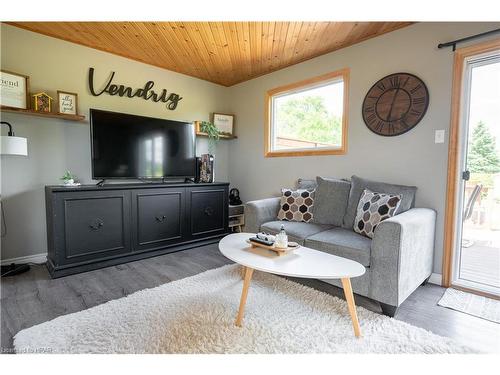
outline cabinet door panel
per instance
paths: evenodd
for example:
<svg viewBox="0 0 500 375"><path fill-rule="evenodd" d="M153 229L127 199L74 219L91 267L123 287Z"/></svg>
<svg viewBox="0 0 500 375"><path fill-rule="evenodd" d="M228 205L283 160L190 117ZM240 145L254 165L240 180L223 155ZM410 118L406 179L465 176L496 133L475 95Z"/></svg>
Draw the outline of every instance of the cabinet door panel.
<svg viewBox="0 0 500 375"><path fill-rule="evenodd" d="M181 241L183 237L184 221L185 214L184 189L153 189L137 191L133 193L133 198L134 236L134 250L142 250L164 246Z"/></svg>
<svg viewBox="0 0 500 375"><path fill-rule="evenodd" d="M220 234L227 231L227 189L221 188L210 188L200 189L192 188L189 192L190 214L190 222L191 235L194 237Z"/></svg>
<svg viewBox="0 0 500 375"><path fill-rule="evenodd" d="M63 227L58 232L64 235L58 239L59 248L66 250L58 252L58 261L63 264L71 263L108 257L131 252L130 241L130 203L129 192L123 191L114 191L112 192L103 192L99 194L89 194L85 192L68 194L62 193L58 195L58 212L56 225Z"/></svg>

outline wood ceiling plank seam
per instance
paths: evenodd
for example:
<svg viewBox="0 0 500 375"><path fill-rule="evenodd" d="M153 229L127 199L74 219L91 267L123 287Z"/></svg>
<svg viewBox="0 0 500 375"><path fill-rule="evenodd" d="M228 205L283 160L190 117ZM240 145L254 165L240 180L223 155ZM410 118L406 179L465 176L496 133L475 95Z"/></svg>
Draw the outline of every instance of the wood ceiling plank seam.
<svg viewBox="0 0 500 375"><path fill-rule="evenodd" d="M170 60L175 67L177 72L182 70L182 58L175 54L174 50L171 46L168 38L167 38L160 32L161 22L148 22L143 24L149 34L150 33L152 37L155 41L158 46L158 49L162 51L163 54L162 59L166 58ZM190 72L194 71L191 66L186 67Z"/></svg>
<svg viewBox="0 0 500 375"><path fill-rule="evenodd" d="M303 41L304 41L308 26L308 22L301 22L300 28L297 41L293 47L293 61L294 61L299 57L300 53L299 51L302 51Z"/></svg>
<svg viewBox="0 0 500 375"><path fill-rule="evenodd" d="M206 65L195 43L191 40L189 35L185 29L185 26L180 22L169 22L169 24L172 28L172 33L171 35L175 37L177 41L179 46L185 51L187 55L191 57L192 63L197 67L200 72L202 77L206 80L214 82ZM195 47L190 49L190 46Z"/></svg>
<svg viewBox="0 0 500 375"><path fill-rule="evenodd" d="M300 38L294 49L294 57L293 61L300 60L305 53L305 52L310 39L311 39L311 33L313 28L311 24L311 22L303 22L301 29L299 34Z"/></svg>
<svg viewBox="0 0 500 375"><path fill-rule="evenodd" d="M207 71L211 81L218 81L217 78L218 78L215 72L213 60L208 52L200 33L198 23L192 22L183 22L184 30L187 35L187 37L192 43L195 47L200 60L203 65Z"/></svg>
<svg viewBox="0 0 500 375"><path fill-rule="evenodd" d="M262 27L262 32L261 53L260 60L259 64L261 71L265 71L265 67L267 66L268 50L268 46L270 35L270 27L271 23L269 22L263 22L261 23Z"/></svg>
<svg viewBox="0 0 500 375"><path fill-rule="evenodd" d="M171 70L178 72L179 68L177 60L173 58L169 52L165 49L162 38L158 33L156 29L156 23L151 24L144 22L138 25L138 29L145 35L145 43L143 43L142 50L146 47L147 50L151 49L151 53L152 57L155 61L161 62Z"/></svg>
<svg viewBox="0 0 500 375"><path fill-rule="evenodd" d="M278 63L279 43L279 39L281 34L281 30L283 26L283 22L275 22L275 26L273 34L272 48L272 52L270 70L274 70L279 66Z"/></svg>
<svg viewBox="0 0 500 375"><path fill-rule="evenodd" d="M58 24L58 27L62 29L65 35L70 35L70 38L77 40L80 43L91 43L96 41L89 32L85 30L83 30L79 22L76 27L71 27L67 22L62 22ZM37 27L45 27L38 23ZM102 42L99 40L100 44Z"/></svg>
<svg viewBox="0 0 500 375"><path fill-rule="evenodd" d="M295 47L297 43L301 28L302 24L302 22L294 22L292 23L293 27L292 31L288 33L290 36L289 38L287 34L287 38L288 42L287 42L285 58L286 63L290 63L293 62L294 57L294 53Z"/></svg>
<svg viewBox="0 0 500 375"><path fill-rule="evenodd" d="M243 39L245 47L244 49L245 53L245 59L247 67L247 78L252 76L253 74L252 58L251 54L250 37L250 22L244 22L243 25Z"/></svg>
<svg viewBox="0 0 500 375"><path fill-rule="evenodd" d="M335 37L335 33L337 29L336 22L320 22L317 27L317 36L314 36L315 40L315 50L324 50L329 47L332 41ZM307 49L306 52L307 54Z"/></svg>
<svg viewBox="0 0 500 375"><path fill-rule="evenodd" d="M130 55L130 51L126 44L121 42L121 40L114 35L110 34L107 30L113 26L109 24L105 26L97 22L81 22L80 25L90 31L88 32L92 34L97 36L103 45L108 48L116 48L117 45L121 50ZM137 54L133 53L132 56L138 56ZM92 31L94 30L98 30L98 32Z"/></svg>
<svg viewBox="0 0 500 375"><path fill-rule="evenodd" d="M221 60L223 61L221 69L223 70L223 80L225 84L226 84L232 80L234 73L234 69L231 56L229 50L229 45L225 35L224 29L221 22L210 22L210 32L211 32L216 44L217 44Z"/></svg>
<svg viewBox="0 0 500 375"><path fill-rule="evenodd" d="M177 58L182 72L183 66L188 71L190 71L194 77L206 80L206 76L203 70L198 66L197 59L192 56L192 49L188 50L184 44L182 39L179 39L172 25L168 22L160 22L157 27L157 31L167 45L172 50L171 54Z"/></svg>
<svg viewBox="0 0 500 375"><path fill-rule="evenodd" d="M267 38L265 52L266 53L265 58L265 64L266 70L268 70L272 67L273 59L273 47L274 31L276 27L276 22L268 22L267 25L268 29L267 30Z"/></svg>
<svg viewBox="0 0 500 375"><path fill-rule="evenodd" d="M295 30L295 22L289 22L288 25L287 32L285 38L283 49L281 55L281 64L283 65L290 61L290 50L293 38L293 34Z"/></svg>
<svg viewBox="0 0 500 375"><path fill-rule="evenodd" d="M257 45L258 41L256 38L256 22L252 21L248 23L248 41L250 56L250 66L251 72L252 74L257 73L259 72L257 60L257 56L258 50Z"/></svg>
<svg viewBox="0 0 500 375"><path fill-rule="evenodd" d="M241 58L239 49L234 47L238 47L238 43L235 26L234 22L224 22L223 25L225 37L229 44L230 48L229 48L232 59L232 63L234 67L240 67L241 62ZM238 73L235 70L234 77L236 77Z"/></svg>
<svg viewBox="0 0 500 375"><path fill-rule="evenodd" d="M220 51L211 31L210 22L202 22L198 24L201 38L208 52L210 58L213 63L214 73L218 81L223 80L225 75L224 72L224 64L222 56L222 52Z"/></svg>
<svg viewBox="0 0 500 375"><path fill-rule="evenodd" d="M128 22L122 22L120 23L108 23L106 30L103 34L104 38L111 44L115 41L121 50L125 51L128 55L140 58L145 61L153 61L155 64L160 62L153 58L153 54L146 45L146 40L142 43L138 43L138 37L134 37L134 35L139 35L139 30L135 24Z"/></svg>
<svg viewBox="0 0 500 375"><path fill-rule="evenodd" d="M311 54L315 54L318 51L329 51L336 42L338 36L338 32L340 28L340 23L333 22L329 22L325 25L321 25L319 28L318 35L312 35L309 37L315 39L314 45L309 48L305 49L304 54L302 58L306 60ZM314 32L314 29L311 31Z"/></svg>
<svg viewBox="0 0 500 375"><path fill-rule="evenodd" d="M340 44L341 33L343 33L343 22L330 22L321 37L319 47L317 51L331 51L337 49ZM308 59L306 55L303 55L304 59Z"/></svg>
<svg viewBox="0 0 500 375"><path fill-rule="evenodd" d="M225 41L228 45L227 49L231 60L231 82L234 82L237 78L237 71L239 67L238 60L239 62L239 57L236 49L233 46L238 42L233 41L233 37L232 32L230 28L230 22L221 22L221 26L223 31Z"/></svg>
<svg viewBox="0 0 500 375"><path fill-rule="evenodd" d="M278 49L279 63L278 67L284 67L285 65L283 58L286 47L286 41L287 37L290 27L290 23L288 22L284 24L284 26L281 31L280 39L280 43Z"/></svg>
<svg viewBox="0 0 500 375"><path fill-rule="evenodd" d="M246 55L244 37L244 33L243 29L244 27L242 22L238 22L236 23L235 24L236 28L236 32L238 43L238 50L240 51L241 63L242 70L239 75L241 77L246 79L248 76L250 72L249 70L250 66L247 59Z"/></svg>

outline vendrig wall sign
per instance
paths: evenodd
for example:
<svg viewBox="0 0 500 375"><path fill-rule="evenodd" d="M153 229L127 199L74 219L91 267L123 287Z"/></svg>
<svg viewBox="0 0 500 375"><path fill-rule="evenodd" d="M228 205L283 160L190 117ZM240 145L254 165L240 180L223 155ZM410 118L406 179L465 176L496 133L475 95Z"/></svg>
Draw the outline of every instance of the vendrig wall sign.
<svg viewBox="0 0 500 375"><path fill-rule="evenodd" d="M89 83L89 90L93 96L99 96L105 93L113 96L117 95L121 97L126 97L130 98L137 97L146 100L151 100L155 102L159 102L166 103L166 107L170 110L175 110L179 102L182 98L181 96L175 93L168 93L166 89L163 89L160 94L151 89L154 87L154 82L150 81L146 82L143 88L134 89L128 86L114 84L112 83L115 73L116 72L112 72L110 77L104 88L98 92L95 90L94 79L94 68L89 68L89 73L88 77Z"/></svg>

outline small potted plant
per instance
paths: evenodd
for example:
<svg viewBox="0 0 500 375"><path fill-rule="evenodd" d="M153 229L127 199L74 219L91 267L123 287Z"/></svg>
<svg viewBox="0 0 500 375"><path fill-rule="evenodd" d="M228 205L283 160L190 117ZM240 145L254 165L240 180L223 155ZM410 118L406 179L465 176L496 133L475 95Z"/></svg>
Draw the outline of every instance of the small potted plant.
<svg viewBox="0 0 500 375"><path fill-rule="evenodd" d="M208 150L209 154L214 155L216 146L220 138L220 133L216 126L212 123L207 121L202 121L200 124L200 131L207 134L208 138Z"/></svg>
<svg viewBox="0 0 500 375"><path fill-rule="evenodd" d="M72 175L70 171L66 171L62 177L60 178L63 182L63 184L67 186L72 186L77 184L75 182L76 176Z"/></svg>

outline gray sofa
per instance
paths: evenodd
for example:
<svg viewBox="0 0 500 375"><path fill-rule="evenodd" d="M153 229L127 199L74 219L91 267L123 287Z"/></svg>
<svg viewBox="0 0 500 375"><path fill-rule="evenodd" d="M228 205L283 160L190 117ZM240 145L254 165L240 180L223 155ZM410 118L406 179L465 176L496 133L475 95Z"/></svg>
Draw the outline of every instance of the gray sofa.
<svg viewBox="0 0 500 375"><path fill-rule="evenodd" d="M436 214L434 210L426 208L414 208L414 204L416 188L376 182L352 176L347 204L339 205L346 211L340 213L343 217L342 226L334 225L276 220L280 205L280 197L270 198L248 202L245 209L245 232L263 231L276 234L283 223L290 239L308 247L357 261L366 267L366 272L363 276L351 279L354 292L379 302L384 314L394 316L399 306L418 286L427 281L432 271ZM383 193L402 194L407 206L396 212L396 215L380 223L376 228L373 239L357 234L352 228L359 198L364 188ZM316 188L316 181L300 179L297 188ZM328 208L338 215L338 197L337 203ZM329 283L341 287L340 280L323 280ZM329 201L315 199L315 204L330 205Z"/></svg>

